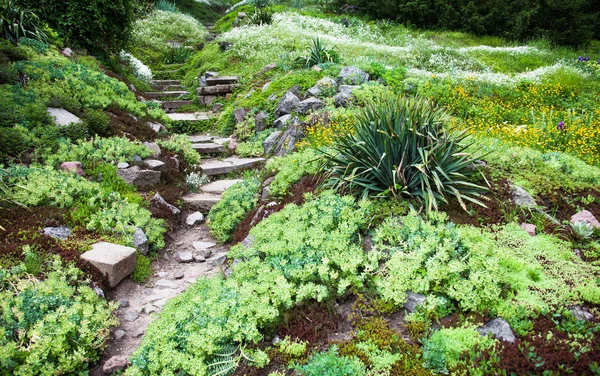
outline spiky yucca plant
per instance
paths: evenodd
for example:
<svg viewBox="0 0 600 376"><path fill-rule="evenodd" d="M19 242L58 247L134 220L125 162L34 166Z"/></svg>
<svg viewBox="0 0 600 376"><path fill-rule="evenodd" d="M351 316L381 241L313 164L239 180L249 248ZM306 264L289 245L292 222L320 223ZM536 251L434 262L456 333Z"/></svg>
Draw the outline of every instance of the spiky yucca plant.
<svg viewBox="0 0 600 376"><path fill-rule="evenodd" d="M338 53L335 48L329 48L320 38L316 37L312 42L309 48L307 56L300 56L298 59L298 63L307 68L320 64L329 62L336 63L340 62L340 57Z"/></svg>
<svg viewBox="0 0 600 376"><path fill-rule="evenodd" d="M41 41L47 41L47 36L40 26L39 18L32 12L19 6L14 0L0 0L0 37L6 39L15 45L17 45L20 38L29 38Z"/></svg>
<svg viewBox="0 0 600 376"><path fill-rule="evenodd" d="M404 97L383 98L364 108L358 116L353 131L339 136L333 148L323 151L330 167L329 178L326 184L340 191L365 196L391 196L395 198L406 196L415 198L422 203L427 212L437 209L441 201L446 203L450 196L456 197L462 208L466 210L465 200L485 207L481 193L487 189L473 182L480 173L473 165L475 159L464 153L467 145L462 144L466 136L464 132L456 132L447 130L448 115L442 110L425 99L411 99Z"/></svg>

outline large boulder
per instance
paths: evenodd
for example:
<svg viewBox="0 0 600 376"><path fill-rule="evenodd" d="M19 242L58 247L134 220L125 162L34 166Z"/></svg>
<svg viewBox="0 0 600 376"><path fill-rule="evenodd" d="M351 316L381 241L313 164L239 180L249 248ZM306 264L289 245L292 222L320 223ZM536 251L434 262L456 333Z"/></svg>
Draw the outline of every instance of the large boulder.
<svg viewBox="0 0 600 376"><path fill-rule="evenodd" d="M157 185L160 183L161 172L152 170L143 170L138 166L132 166L132 167L117 170L117 175L125 181L130 184L140 187L149 187Z"/></svg>
<svg viewBox="0 0 600 376"><path fill-rule="evenodd" d="M512 343L516 340L516 339L509 324L504 320L500 318L497 318L488 322L484 325L476 329L480 334L485 336L490 333L496 338Z"/></svg>
<svg viewBox="0 0 600 376"><path fill-rule="evenodd" d="M275 117L277 118L287 114L289 114L296 110L299 104L300 104L300 100L292 91L288 91L281 100L278 105L275 111Z"/></svg>
<svg viewBox="0 0 600 376"><path fill-rule="evenodd" d="M369 74L363 71L356 67L352 66L343 67L338 76L337 81L338 86L345 85L358 85L369 80Z"/></svg>
<svg viewBox="0 0 600 376"><path fill-rule="evenodd" d="M259 112L255 117L255 128L256 132L260 132L266 129L268 125L267 122L269 115L265 112Z"/></svg>
<svg viewBox="0 0 600 376"><path fill-rule="evenodd" d="M268 136L263 143L263 147L265 155L269 155L273 152L282 133L282 131L275 131Z"/></svg>
<svg viewBox="0 0 600 376"><path fill-rule="evenodd" d="M290 125L283 133L279 139L276 146L274 150L274 156L282 156L287 154L296 150L296 143L305 137L304 130L304 126L296 116Z"/></svg>
<svg viewBox="0 0 600 376"><path fill-rule="evenodd" d="M322 101L316 98L312 97L311 97L300 102L297 107L297 112L300 114L306 114L312 111L315 111L321 109L324 105Z"/></svg>
<svg viewBox="0 0 600 376"><path fill-rule="evenodd" d="M91 250L81 255L82 259L87 261L93 265L106 276L110 287L114 287L122 280L134 271L136 263L137 252L135 248L122 246L121 245L105 242L100 242L93 245Z"/></svg>
<svg viewBox="0 0 600 376"><path fill-rule="evenodd" d="M273 126L279 130L286 127L291 121L292 119L292 115L288 114L277 118L273 123Z"/></svg>
<svg viewBox="0 0 600 376"><path fill-rule="evenodd" d="M337 86L338 88L337 82L333 79L329 77L324 77L315 84L312 88L308 89L307 94L309 96L319 97L323 95L323 96L327 96L333 94L337 92Z"/></svg>
<svg viewBox="0 0 600 376"><path fill-rule="evenodd" d="M349 101L352 97L353 93L354 90L360 87L360 86L345 85L341 85L338 90L339 90L338 94L334 97L334 105L337 107L346 107Z"/></svg>
<svg viewBox="0 0 600 376"><path fill-rule="evenodd" d="M53 118L54 122L57 126L62 127L66 126L70 124L77 124L83 122L80 118L68 111L64 109L60 108L55 108L49 107L47 110L48 114Z"/></svg>

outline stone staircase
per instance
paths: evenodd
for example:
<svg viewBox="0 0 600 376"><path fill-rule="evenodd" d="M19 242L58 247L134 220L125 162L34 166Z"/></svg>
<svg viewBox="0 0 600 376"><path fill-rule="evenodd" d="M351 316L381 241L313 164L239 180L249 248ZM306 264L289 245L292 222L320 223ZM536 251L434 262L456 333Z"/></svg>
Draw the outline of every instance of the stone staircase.
<svg viewBox="0 0 600 376"><path fill-rule="evenodd" d="M224 179L216 180L200 187L200 192L186 195L182 197L182 201L187 207L204 212L208 212L212 206L216 204L221 198L222 193L231 186L241 181L240 179L229 179ZM222 159L211 158L205 160L198 166L204 174L216 178L236 172L257 167L266 161L264 158L242 158L235 156ZM224 154L227 150L225 146L230 140L229 138L220 138L208 135L193 135L188 137L192 143L192 147L198 152L204 155Z"/></svg>
<svg viewBox="0 0 600 376"><path fill-rule="evenodd" d="M228 98L239 85L239 76L219 76L212 72L206 72L204 79L201 79L201 86L197 90L199 104L209 106L219 97L223 97Z"/></svg>

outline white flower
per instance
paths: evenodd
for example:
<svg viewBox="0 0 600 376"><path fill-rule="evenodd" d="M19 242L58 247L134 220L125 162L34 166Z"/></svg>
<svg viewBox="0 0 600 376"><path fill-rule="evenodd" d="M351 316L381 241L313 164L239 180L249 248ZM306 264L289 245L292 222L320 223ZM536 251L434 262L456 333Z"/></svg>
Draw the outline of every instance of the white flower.
<svg viewBox="0 0 600 376"><path fill-rule="evenodd" d="M153 75L151 69L138 59L132 55L122 50L120 53L120 59L128 63L132 68L135 76L139 79L147 83L148 83L153 79Z"/></svg>

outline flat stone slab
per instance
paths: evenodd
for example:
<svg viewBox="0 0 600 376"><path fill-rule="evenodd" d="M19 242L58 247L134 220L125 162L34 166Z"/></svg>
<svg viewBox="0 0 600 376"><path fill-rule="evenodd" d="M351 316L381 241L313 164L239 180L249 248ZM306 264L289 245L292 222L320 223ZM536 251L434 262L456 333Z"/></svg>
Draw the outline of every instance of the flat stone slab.
<svg viewBox="0 0 600 376"><path fill-rule="evenodd" d="M165 163L159 160L149 159L143 161L144 165L145 165L150 168L156 170L158 170L164 166L165 166Z"/></svg>
<svg viewBox="0 0 600 376"><path fill-rule="evenodd" d="M206 193L221 194L226 190L237 183L242 182L242 179L232 179L230 180L218 180L202 186L200 188L201 191Z"/></svg>
<svg viewBox="0 0 600 376"><path fill-rule="evenodd" d="M212 153L220 153L225 152L225 149L223 145L215 143L195 143L190 146L199 153L205 153L207 154Z"/></svg>
<svg viewBox="0 0 600 376"><path fill-rule="evenodd" d="M146 91L145 96L149 98L175 98L189 94L189 92L187 91L159 91L157 92L147 92Z"/></svg>
<svg viewBox="0 0 600 376"><path fill-rule="evenodd" d="M164 109L174 109L187 105L193 105L195 102L192 100L174 100L172 101L167 101L159 102Z"/></svg>
<svg viewBox="0 0 600 376"><path fill-rule="evenodd" d="M56 108L50 107L47 110L48 114L54 119L54 123L59 126L62 127L72 123L80 123L83 121L78 117L67 110L60 108Z"/></svg>
<svg viewBox="0 0 600 376"><path fill-rule="evenodd" d="M107 277L110 287L114 287L122 280L134 271L136 264L136 260L137 252L135 248L122 246L121 245L105 242L100 242L93 245L91 250L81 255L81 258L89 262L102 272Z"/></svg>
<svg viewBox="0 0 600 376"><path fill-rule="evenodd" d="M159 289L176 289L179 287L178 284L170 280L162 279L160 280L159 280L155 283L155 287Z"/></svg>
<svg viewBox="0 0 600 376"><path fill-rule="evenodd" d="M210 119L208 115L205 113L201 112L197 112L195 113L171 113L166 115L172 120L175 121L205 121Z"/></svg>
<svg viewBox="0 0 600 376"><path fill-rule="evenodd" d="M231 142L231 138L214 138L213 141L215 144L224 145L226 143L227 143Z"/></svg>
<svg viewBox="0 0 600 376"><path fill-rule="evenodd" d="M210 77L206 78L207 87L208 86L225 85L237 83L239 81L239 77L237 76L218 76L214 77Z"/></svg>
<svg viewBox="0 0 600 376"><path fill-rule="evenodd" d="M194 241L193 244L194 249L198 251L205 250L212 248L216 246L216 243L212 242Z"/></svg>
<svg viewBox="0 0 600 376"><path fill-rule="evenodd" d="M220 201L221 197L220 195L205 193L195 193L193 194L189 194L182 197L182 200L185 205L194 209L197 210L208 212L216 203Z"/></svg>
<svg viewBox="0 0 600 376"><path fill-rule="evenodd" d="M235 171L255 167L266 160L263 158L242 158L233 157L222 160L210 160L204 163L199 166L207 176L217 175L226 174Z"/></svg>
<svg viewBox="0 0 600 376"><path fill-rule="evenodd" d="M181 81L179 80L152 80L150 83L150 85L160 86L169 85L181 85Z"/></svg>
<svg viewBox="0 0 600 376"><path fill-rule="evenodd" d="M193 144L202 143L212 143L214 137L209 135L189 135L188 137L189 141Z"/></svg>

